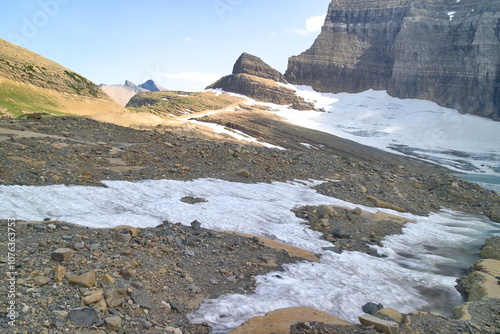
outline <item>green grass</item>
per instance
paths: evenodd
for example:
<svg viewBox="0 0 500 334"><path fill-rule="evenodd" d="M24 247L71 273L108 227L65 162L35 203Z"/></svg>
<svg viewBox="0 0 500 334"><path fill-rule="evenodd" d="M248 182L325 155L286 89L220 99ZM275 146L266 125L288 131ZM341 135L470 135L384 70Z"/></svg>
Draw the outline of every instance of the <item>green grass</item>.
<svg viewBox="0 0 500 334"><path fill-rule="evenodd" d="M189 110L192 112L198 112L208 110L216 110L226 107L234 102L226 97L214 96L210 94L173 91L169 91L167 92L149 92L137 94L131 99L127 105L127 108L139 112L151 112L169 114L179 115Z"/></svg>
<svg viewBox="0 0 500 334"><path fill-rule="evenodd" d="M0 84L0 89L3 93L0 97L0 107L5 108L9 114L15 117L19 117L27 113L47 113L51 115L56 115L61 116L70 114L61 112L57 110L58 105L50 98L30 90L13 85L4 84Z"/></svg>

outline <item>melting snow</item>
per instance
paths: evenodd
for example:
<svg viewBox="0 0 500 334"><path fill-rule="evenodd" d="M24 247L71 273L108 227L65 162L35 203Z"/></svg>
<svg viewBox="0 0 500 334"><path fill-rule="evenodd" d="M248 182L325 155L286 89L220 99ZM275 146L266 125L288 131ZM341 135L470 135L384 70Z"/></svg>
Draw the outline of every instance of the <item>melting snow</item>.
<svg viewBox="0 0 500 334"><path fill-rule="evenodd" d="M164 220L189 225L191 221L198 220L207 228L236 231L264 236L322 254L320 263L303 262L284 266L285 271L257 277L258 287L253 295L230 294L204 303L190 318L194 322L207 322L214 327L214 333L225 333L251 317L279 308L300 305L313 307L353 321L361 312L361 306L368 302L377 302L407 312L423 307L438 310L451 306L439 304L444 300L456 305L462 301L454 287L456 275L450 274L448 267L467 266L473 263L473 259L456 259L456 255L472 257L486 237L499 230L498 225L490 222L487 218L448 211L422 217L382 210L417 221L406 226L404 234L389 237L379 252L386 254L388 258L377 258L356 252L337 254L321 249L332 244L320 238L321 234L307 228L303 221L295 216L290 210L303 205L333 204L353 208L354 204L319 194L311 187L319 183L315 181L287 183L277 182L270 184L244 184L211 179L199 179L191 181L162 180L137 182L115 181L102 182L107 187L61 186L0 186L0 218L14 218L26 220L40 220L46 217L92 227L111 227L123 224L141 227L156 226ZM193 205L179 201L184 196L204 197L209 201ZM365 211L374 212L378 209L360 206ZM428 297L439 293L443 298Z"/></svg>
<svg viewBox="0 0 500 334"><path fill-rule="evenodd" d="M370 90L355 94L344 93L332 94L315 92L312 88L304 86L287 86L296 90L298 94L307 100L315 102L317 108L324 108L325 112L293 110L285 106L265 104L271 106L277 114L294 124L326 132L366 145L395 153L407 155L442 165L456 171L471 173L486 173L500 176L500 147L497 136L500 132L500 123L482 117L459 113L453 109L442 107L431 101L411 99L402 99L391 97L384 91Z"/></svg>

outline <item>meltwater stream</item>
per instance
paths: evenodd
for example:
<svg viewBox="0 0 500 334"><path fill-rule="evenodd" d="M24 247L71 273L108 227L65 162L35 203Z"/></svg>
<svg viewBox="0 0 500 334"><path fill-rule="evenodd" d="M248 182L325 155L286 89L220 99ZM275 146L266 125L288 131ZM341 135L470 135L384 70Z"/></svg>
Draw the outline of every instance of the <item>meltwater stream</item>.
<svg viewBox="0 0 500 334"><path fill-rule="evenodd" d="M189 319L196 323L208 322L216 333L225 333L250 318L280 308L296 306L309 306L355 322L361 313L361 306L368 302L377 302L404 312L422 309L447 313L463 300L455 288L457 278L478 259L478 252L487 237L500 233L500 226L483 217L451 211L444 211L424 217L381 210L416 221L405 226L403 234L388 237L384 242L385 247L376 249L386 258L377 258L357 252L334 253L322 250L329 242L320 239L321 233L309 230L302 220L296 217L290 210L305 205L331 204L354 208L353 204L319 194L311 187L317 183L311 181L305 182L261 184L244 184L211 179L200 179L191 181L164 180L135 182L115 181L104 181L104 187L64 186L0 186L0 218L13 218L27 220L42 220L47 217L92 227L110 227L125 224L141 227L153 227L165 220L187 224L196 219L206 228L230 230L268 237L321 254L321 263L305 262L285 265L283 271L257 277L258 287L253 295L230 294L205 302ZM204 197L208 201L193 205L179 201L185 196ZM375 212L380 209L358 206L366 211Z"/></svg>

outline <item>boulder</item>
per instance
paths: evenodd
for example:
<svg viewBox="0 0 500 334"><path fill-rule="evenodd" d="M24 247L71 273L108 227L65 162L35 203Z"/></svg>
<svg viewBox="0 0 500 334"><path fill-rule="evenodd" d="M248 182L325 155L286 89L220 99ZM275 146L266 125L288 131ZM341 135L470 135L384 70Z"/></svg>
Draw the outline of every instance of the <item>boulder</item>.
<svg viewBox="0 0 500 334"><path fill-rule="evenodd" d="M483 248L480 253L481 257L488 259L495 259L500 260L500 236L496 236L486 240L485 244Z"/></svg>
<svg viewBox="0 0 500 334"><path fill-rule="evenodd" d="M384 320L382 319L369 314L365 314L365 315L359 317L360 323L366 326L373 326L377 331L388 334L393 334L398 333L399 328L399 324L397 322Z"/></svg>
<svg viewBox="0 0 500 334"><path fill-rule="evenodd" d="M404 319L403 315L398 311L396 309L390 308L383 308L375 313L375 316L380 317L385 317L391 319L396 322L402 323Z"/></svg>

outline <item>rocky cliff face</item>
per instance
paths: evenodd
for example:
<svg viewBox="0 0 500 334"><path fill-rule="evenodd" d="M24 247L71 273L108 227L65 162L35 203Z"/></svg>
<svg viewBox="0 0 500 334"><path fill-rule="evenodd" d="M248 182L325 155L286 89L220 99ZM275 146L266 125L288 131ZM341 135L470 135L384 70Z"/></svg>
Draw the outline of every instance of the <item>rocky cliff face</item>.
<svg viewBox="0 0 500 334"><path fill-rule="evenodd" d="M332 0L322 31L310 49L298 56L290 57L285 79L294 84L310 85L316 90L324 92L359 92L369 89L386 90L395 97L428 99L444 106L454 108L464 113L469 113L500 120L500 2L495 0Z"/></svg>
<svg viewBox="0 0 500 334"><path fill-rule="evenodd" d="M238 59L233 68L233 73L222 78L213 84L207 87L207 89L217 88L226 91L244 95L255 99L259 101L285 105L291 104L293 108L301 110L312 109L315 107L296 95L294 91L277 83L287 83L281 73L271 67L259 58L244 52Z"/></svg>

